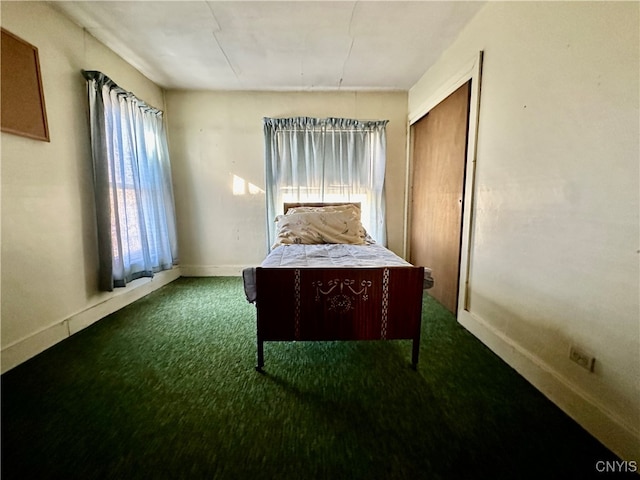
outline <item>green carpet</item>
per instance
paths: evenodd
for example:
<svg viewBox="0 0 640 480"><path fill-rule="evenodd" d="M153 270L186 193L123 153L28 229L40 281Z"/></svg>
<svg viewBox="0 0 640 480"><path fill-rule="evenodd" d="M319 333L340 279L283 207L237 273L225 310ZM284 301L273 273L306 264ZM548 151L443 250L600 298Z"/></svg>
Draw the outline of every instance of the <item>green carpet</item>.
<svg viewBox="0 0 640 480"><path fill-rule="evenodd" d="M367 342L265 343L265 375L255 371L255 308L245 301L240 277L212 278L182 278L97 323L2 376L2 479L436 479L603 478L595 470L596 461L617 458L551 403L456 322L454 317L429 297L425 298L419 371L410 369L411 341Z"/></svg>

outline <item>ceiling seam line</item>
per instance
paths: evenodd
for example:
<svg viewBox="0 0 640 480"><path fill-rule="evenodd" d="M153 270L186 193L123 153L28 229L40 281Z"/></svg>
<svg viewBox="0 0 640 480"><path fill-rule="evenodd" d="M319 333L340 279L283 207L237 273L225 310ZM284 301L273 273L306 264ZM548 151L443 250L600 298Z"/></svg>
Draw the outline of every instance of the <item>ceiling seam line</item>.
<svg viewBox="0 0 640 480"><path fill-rule="evenodd" d="M346 65L350 57L355 40L351 33L352 24L355 14L355 10L357 6L358 1L356 0L353 5L349 22L348 30L348 34L351 39L349 50L345 59L342 66L341 75L338 84L339 91L342 87Z"/></svg>
<svg viewBox="0 0 640 480"><path fill-rule="evenodd" d="M338 88L339 90L342 86L344 75L346 65L350 57L353 46L355 39L352 38L348 53L343 63L341 74L341 78L339 80Z"/></svg>
<svg viewBox="0 0 640 480"><path fill-rule="evenodd" d="M229 67L234 74L238 84L242 86L242 81L241 81L238 73L231 62L226 52L218 40L215 28L211 33L220 51L223 55ZM205 1L205 5L206 4L217 27L218 31L222 31L222 28L209 1Z"/></svg>
<svg viewBox="0 0 640 480"><path fill-rule="evenodd" d="M205 3L209 9L210 12L217 27L217 30L220 31L223 29L218 21L212 6L211 6L210 2L206 1L205 2Z"/></svg>
<svg viewBox="0 0 640 480"><path fill-rule="evenodd" d="M234 74L235 77L238 82L238 84L242 85L242 83L238 74L238 73L233 66L227 54L221 45L217 38L215 31L212 31L212 35L219 49L223 55L229 67Z"/></svg>

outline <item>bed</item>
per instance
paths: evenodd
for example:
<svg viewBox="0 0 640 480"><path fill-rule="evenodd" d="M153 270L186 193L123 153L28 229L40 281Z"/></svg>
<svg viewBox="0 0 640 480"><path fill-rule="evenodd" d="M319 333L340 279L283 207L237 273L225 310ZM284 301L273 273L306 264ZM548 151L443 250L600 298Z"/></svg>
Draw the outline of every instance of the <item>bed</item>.
<svg viewBox="0 0 640 480"><path fill-rule="evenodd" d="M257 315L257 371L264 371L264 342L279 341L393 340L412 340L411 366L415 369L418 365L423 290L434 285L430 269L412 265L371 239L360 224L360 208L358 204L285 204L284 215L277 217L278 237L271 251L260 266L243 270L244 289L248 301L255 304Z"/></svg>

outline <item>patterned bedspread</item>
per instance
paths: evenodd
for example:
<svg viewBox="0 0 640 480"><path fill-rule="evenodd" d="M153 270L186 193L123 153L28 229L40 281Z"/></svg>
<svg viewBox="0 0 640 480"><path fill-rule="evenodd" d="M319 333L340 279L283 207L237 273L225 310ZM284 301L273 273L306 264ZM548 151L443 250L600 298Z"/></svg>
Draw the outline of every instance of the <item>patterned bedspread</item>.
<svg viewBox="0 0 640 480"><path fill-rule="evenodd" d="M412 265L378 243L367 245L335 244L303 245L284 245L274 248L262 263L260 267L310 268L317 267L346 268L399 266L399 267ZM256 300L255 268L248 268L243 270L244 289L248 301L252 303ZM434 285L430 269L425 267L425 277L424 288L430 288Z"/></svg>
<svg viewBox="0 0 640 480"><path fill-rule="evenodd" d="M262 267L370 267L393 266L408 266L412 265L379 244L363 245L341 244L317 244L315 245L290 245L280 246L274 249L261 264Z"/></svg>

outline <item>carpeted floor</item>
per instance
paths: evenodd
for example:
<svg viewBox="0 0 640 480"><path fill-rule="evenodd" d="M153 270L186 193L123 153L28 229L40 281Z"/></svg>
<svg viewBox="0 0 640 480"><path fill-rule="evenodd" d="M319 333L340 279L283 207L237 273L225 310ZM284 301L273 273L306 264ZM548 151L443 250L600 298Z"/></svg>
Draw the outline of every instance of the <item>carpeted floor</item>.
<svg viewBox="0 0 640 480"><path fill-rule="evenodd" d="M240 277L182 278L99 322L2 376L2 479L490 479L603 478L595 469L596 461L617 458L465 330L437 302L425 297L420 362L417 373L409 367L411 345L410 341L374 342L266 343L265 348L265 375L255 372L255 309L245 301Z"/></svg>

